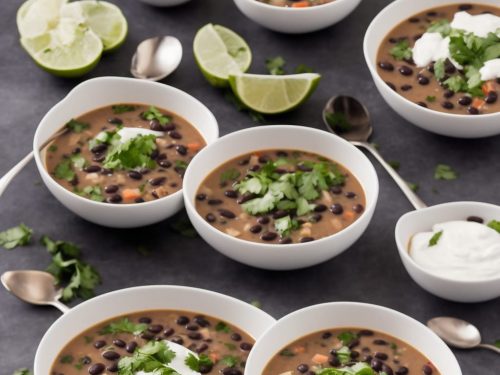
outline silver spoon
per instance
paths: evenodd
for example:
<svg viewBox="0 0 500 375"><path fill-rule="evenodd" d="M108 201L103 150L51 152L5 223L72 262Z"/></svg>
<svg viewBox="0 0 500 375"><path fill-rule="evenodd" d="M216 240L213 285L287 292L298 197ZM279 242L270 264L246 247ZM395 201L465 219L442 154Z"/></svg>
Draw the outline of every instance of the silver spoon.
<svg viewBox="0 0 500 375"><path fill-rule="evenodd" d="M368 111L367 108L354 98L347 96L335 96L328 101L323 111L323 120L328 130L347 140L353 145L364 148L368 151L377 159L390 175L412 204L417 209L428 207L410 188L403 178L386 162L374 146L368 142L369 139L373 132Z"/></svg>
<svg viewBox="0 0 500 375"><path fill-rule="evenodd" d="M449 317L436 317L427 322L428 327L433 331L449 345L457 348L464 349L483 348L488 349L500 354L500 349L493 345L481 343L481 335L479 331L475 326L468 322L460 319Z"/></svg>
<svg viewBox="0 0 500 375"><path fill-rule="evenodd" d="M131 74L136 78L157 81L161 80L172 73L179 65L182 59L183 51L181 43L177 38L170 36L165 36L161 37L155 37L145 40L139 44L131 62Z"/></svg>
<svg viewBox="0 0 500 375"><path fill-rule="evenodd" d="M37 305L52 305L64 313L68 312L71 309L59 301L62 295L62 289L56 287L55 278L50 274L46 272L33 270L18 270L16 271L8 271L2 274L0 279L5 288L14 295L20 299L26 302Z"/></svg>

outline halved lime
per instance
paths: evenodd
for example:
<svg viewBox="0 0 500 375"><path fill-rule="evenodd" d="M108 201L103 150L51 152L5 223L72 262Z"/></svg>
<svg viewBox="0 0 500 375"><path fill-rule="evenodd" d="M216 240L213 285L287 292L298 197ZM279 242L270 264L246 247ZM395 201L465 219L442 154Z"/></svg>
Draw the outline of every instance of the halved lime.
<svg viewBox="0 0 500 375"><path fill-rule="evenodd" d="M260 113L267 114L276 114L292 110L304 102L310 96L317 86L321 77L318 73L305 73L304 74L284 75L266 75L246 74L230 75L229 80L232 90L245 105L254 110Z"/></svg>
<svg viewBox="0 0 500 375"><path fill-rule="evenodd" d="M91 28L93 32L99 36L103 43L105 53L106 52L117 49L125 41L128 30L128 24L121 10L115 5L104 1L84 0L69 3L62 6L60 13L61 17L66 17L75 19L80 23L84 24Z"/></svg>
<svg viewBox="0 0 500 375"><path fill-rule="evenodd" d="M103 49L103 45L101 39L89 28L70 18L62 18L56 28L47 33L34 38L21 38L21 44L40 67L49 72L55 75L63 77L78 77L88 72L96 66L100 59Z"/></svg>
<svg viewBox="0 0 500 375"><path fill-rule="evenodd" d="M218 87L224 87L228 86L228 78L230 74L236 74L246 72L251 65L252 56L250 48L243 38L234 32L220 25L207 24L198 31L194 39L193 46L195 59L203 74L212 85Z"/></svg>
<svg viewBox="0 0 500 375"><path fill-rule="evenodd" d="M22 38L34 38L44 34L56 27L59 21L61 7L69 0L27 0L18 10L16 20L18 29Z"/></svg>

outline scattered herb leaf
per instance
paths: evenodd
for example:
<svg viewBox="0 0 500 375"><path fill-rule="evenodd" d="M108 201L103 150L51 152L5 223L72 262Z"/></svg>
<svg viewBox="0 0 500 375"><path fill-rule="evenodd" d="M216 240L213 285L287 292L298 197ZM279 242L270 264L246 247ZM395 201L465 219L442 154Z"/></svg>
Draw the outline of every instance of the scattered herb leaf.
<svg viewBox="0 0 500 375"><path fill-rule="evenodd" d="M157 108L153 106L150 106L148 110L142 113L141 116L143 119L151 121L152 120L157 120L161 125L165 125L171 122L172 118L169 116L164 114Z"/></svg>
<svg viewBox="0 0 500 375"><path fill-rule="evenodd" d="M227 355L222 358L221 362L228 367L234 367L238 364L240 360L238 357L230 355Z"/></svg>
<svg viewBox="0 0 500 375"><path fill-rule="evenodd" d="M210 358L206 355L205 354L201 354L198 358L194 355L191 352L185 360L185 364L192 370L199 373L200 367L211 368L213 367L213 363Z"/></svg>
<svg viewBox="0 0 500 375"><path fill-rule="evenodd" d="M198 234L188 218L187 215L184 214L176 220L170 223L170 227L171 229L185 237L191 238L195 238L198 237Z"/></svg>
<svg viewBox="0 0 500 375"><path fill-rule="evenodd" d="M72 131L76 133L80 133L89 128L91 126L87 123L85 123L75 120L76 119L71 119L65 126Z"/></svg>
<svg viewBox="0 0 500 375"><path fill-rule="evenodd" d="M390 54L397 60L407 60L411 58L412 58L412 50L409 44L408 40L405 39L400 41L390 50Z"/></svg>
<svg viewBox="0 0 500 375"><path fill-rule="evenodd" d="M348 331L345 331L341 333L336 337L340 340L344 346L347 346L351 343L357 339L358 339L358 335L352 332Z"/></svg>
<svg viewBox="0 0 500 375"><path fill-rule="evenodd" d="M388 163L394 170L398 170L400 169L401 163L398 161L388 161Z"/></svg>
<svg viewBox="0 0 500 375"><path fill-rule="evenodd" d="M22 223L15 227L8 229L4 231L0 232L0 246L4 247L5 249L10 250L15 248L19 246L25 246L29 244L32 236L33 230Z"/></svg>
<svg viewBox="0 0 500 375"><path fill-rule="evenodd" d="M288 348L286 348L282 350L279 354L280 356L289 357L293 357L295 356L295 352L294 354L293 351Z"/></svg>
<svg viewBox="0 0 500 375"><path fill-rule="evenodd" d="M25 368L22 368L15 370L13 374L11 375L32 375L32 373L29 369Z"/></svg>
<svg viewBox="0 0 500 375"><path fill-rule="evenodd" d="M117 321L113 322L106 326L102 328L98 333L102 335L109 334L126 333L130 333L134 335L138 335L145 331L148 326L144 323L140 323L136 324L132 322L127 318L124 318Z"/></svg>
<svg viewBox="0 0 500 375"><path fill-rule="evenodd" d="M436 101L436 96L427 96L426 99L426 101L431 102L431 103Z"/></svg>
<svg viewBox="0 0 500 375"><path fill-rule="evenodd" d="M127 112L131 112L136 110L136 106L132 105L124 104L116 104L118 105L114 105L111 107L114 114L121 114Z"/></svg>
<svg viewBox="0 0 500 375"><path fill-rule="evenodd" d="M226 170L220 174L220 183L223 184L229 181L235 181L241 174L237 169L233 168Z"/></svg>
<svg viewBox="0 0 500 375"><path fill-rule="evenodd" d="M454 170L448 165L443 164L439 164L435 167L434 178L437 180L453 180L457 178L458 176L457 172Z"/></svg>
<svg viewBox="0 0 500 375"><path fill-rule="evenodd" d="M266 61L266 68L271 75L282 75L286 74L284 67L286 63L284 59L280 56L277 56L273 58L267 58Z"/></svg>
<svg viewBox="0 0 500 375"><path fill-rule="evenodd" d="M67 364L69 364L73 362L74 360L73 356L71 355L65 355L60 358L60 363Z"/></svg>
<svg viewBox="0 0 500 375"><path fill-rule="evenodd" d="M107 154L103 164L105 168L114 169L124 169L147 168L154 168L155 163L151 158L151 154L157 147L155 142L156 136L154 135L146 135L142 136L140 135L125 142L114 146Z"/></svg>
<svg viewBox="0 0 500 375"><path fill-rule="evenodd" d="M119 375L134 375L139 372L144 372L159 375L179 375L175 370L168 366L176 356L175 352L169 349L168 344L164 341L151 341L134 352L133 356L129 357L122 357L118 363Z"/></svg>
<svg viewBox="0 0 500 375"><path fill-rule="evenodd" d="M412 191L417 192L419 189L419 185L415 183L409 182L407 180L407 184Z"/></svg>
<svg viewBox="0 0 500 375"><path fill-rule="evenodd" d="M500 221L495 220L491 220L487 225L489 227L495 230L499 233L500 233Z"/></svg>
<svg viewBox="0 0 500 375"><path fill-rule="evenodd" d="M429 247L436 246L443 233L442 229L441 231L437 232L430 238L429 243Z"/></svg>
<svg viewBox="0 0 500 375"><path fill-rule="evenodd" d="M337 133L344 133L350 131L352 128L352 126L348 120L344 113L337 113L327 112L325 116L325 118L329 126Z"/></svg>
<svg viewBox="0 0 500 375"><path fill-rule="evenodd" d="M225 323L221 321L217 323L215 327L215 330L218 332L230 333L230 329L228 325Z"/></svg>

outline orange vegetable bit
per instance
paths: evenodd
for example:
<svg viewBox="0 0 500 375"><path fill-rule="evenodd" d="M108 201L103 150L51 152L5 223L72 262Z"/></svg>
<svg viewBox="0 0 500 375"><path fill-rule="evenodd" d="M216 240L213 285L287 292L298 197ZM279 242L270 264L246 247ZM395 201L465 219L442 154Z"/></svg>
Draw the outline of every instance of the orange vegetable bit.
<svg viewBox="0 0 500 375"><path fill-rule="evenodd" d="M122 197L124 201L129 202L133 201L138 198L140 198L142 195L139 189L135 188L137 189L124 189L122 192Z"/></svg>
<svg viewBox="0 0 500 375"><path fill-rule="evenodd" d="M199 151L202 147L202 145L201 144L197 142L192 142L194 143L188 143L186 147L190 150L190 151L195 152Z"/></svg>
<svg viewBox="0 0 500 375"><path fill-rule="evenodd" d="M310 5L311 4L307 1L298 1L300 2L296 2L290 7L295 8L300 8L309 7Z"/></svg>
<svg viewBox="0 0 500 375"><path fill-rule="evenodd" d="M300 346L294 347L292 350L293 353L295 354L299 354L304 353L306 349L305 346L301 345Z"/></svg>
<svg viewBox="0 0 500 375"><path fill-rule="evenodd" d="M496 90L495 86L494 81L486 81L482 86L482 90L484 94L484 95L488 95L491 92Z"/></svg>
<svg viewBox="0 0 500 375"><path fill-rule="evenodd" d="M345 219L349 220L353 220L355 217L355 213L352 211L344 211L344 214L343 215Z"/></svg>
<svg viewBox="0 0 500 375"><path fill-rule="evenodd" d="M217 363L220 359L220 355L216 352L211 352L209 355L210 360L214 363Z"/></svg>
<svg viewBox="0 0 500 375"><path fill-rule="evenodd" d="M479 98L474 98L473 102L472 102L471 106L477 109L481 109L484 105L485 103L483 99Z"/></svg>
<svg viewBox="0 0 500 375"><path fill-rule="evenodd" d="M312 362L316 364L323 364L327 362L328 360L328 356L322 354L316 353L312 358Z"/></svg>

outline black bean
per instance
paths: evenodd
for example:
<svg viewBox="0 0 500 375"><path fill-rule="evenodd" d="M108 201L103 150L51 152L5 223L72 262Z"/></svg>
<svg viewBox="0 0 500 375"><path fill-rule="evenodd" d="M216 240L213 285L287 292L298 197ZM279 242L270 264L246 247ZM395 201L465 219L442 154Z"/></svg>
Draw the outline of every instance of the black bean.
<svg viewBox="0 0 500 375"><path fill-rule="evenodd" d="M141 319L140 317L138 321L141 323L148 324L150 324L152 321L152 319L148 317L141 317Z"/></svg>
<svg viewBox="0 0 500 375"><path fill-rule="evenodd" d="M420 75L417 80L420 85L428 85L430 82L429 78L425 76L421 75Z"/></svg>
<svg viewBox="0 0 500 375"><path fill-rule="evenodd" d="M94 342L94 347L98 349L99 349L105 346L106 345L106 341L102 340L98 340Z"/></svg>
<svg viewBox="0 0 500 375"><path fill-rule="evenodd" d="M388 375L393 375L394 373L391 367L386 364L383 364L382 367L382 372Z"/></svg>
<svg viewBox="0 0 500 375"><path fill-rule="evenodd" d="M491 104L495 103L497 101L498 97L497 92L493 91L490 91L486 96L484 100L486 103Z"/></svg>
<svg viewBox="0 0 500 375"><path fill-rule="evenodd" d="M409 372L408 368L403 366L404 367L401 367L397 370L396 370L395 374L398 375L407 375Z"/></svg>
<svg viewBox="0 0 500 375"><path fill-rule="evenodd" d="M376 345L388 345L388 342L382 339L376 339L372 341L374 342L373 343Z"/></svg>
<svg viewBox="0 0 500 375"><path fill-rule="evenodd" d="M167 178L165 177L155 177L157 178L153 178L148 181L152 186L158 186L162 185L166 182Z"/></svg>
<svg viewBox="0 0 500 375"><path fill-rule="evenodd" d="M242 204L257 197L257 195L253 193L249 193L247 192L238 198L237 201L238 204Z"/></svg>
<svg viewBox="0 0 500 375"><path fill-rule="evenodd" d="M156 337L152 334L147 332L144 332L139 336L143 339L149 341L154 339Z"/></svg>
<svg viewBox="0 0 500 375"><path fill-rule="evenodd" d="M467 221L472 222L476 222L482 224L484 223L484 219L480 217L476 216L469 216L467 219Z"/></svg>
<svg viewBox="0 0 500 375"><path fill-rule="evenodd" d="M446 98L450 98L454 96L456 94L451 90L448 89L444 91L443 96Z"/></svg>
<svg viewBox="0 0 500 375"><path fill-rule="evenodd" d="M230 367L227 367L223 369L222 368L221 373L224 375L243 375L243 374L239 369Z"/></svg>
<svg viewBox="0 0 500 375"><path fill-rule="evenodd" d="M260 238L265 241L272 241L276 239L277 235L277 233L273 232L266 232L262 234Z"/></svg>
<svg viewBox="0 0 500 375"><path fill-rule="evenodd" d="M156 151L156 155L154 158L152 154L151 157L152 158L154 159L158 162L162 160L167 159L167 155L165 153L161 153L161 154L157 151L159 150L153 150Z"/></svg>
<svg viewBox="0 0 500 375"><path fill-rule="evenodd" d="M284 217L288 215L289 215L287 211L283 210L276 210L272 215L273 219L279 219Z"/></svg>
<svg viewBox="0 0 500 375"><path fill-rule="evenodd" d="M310 216L309 221L313 223L316 223L322 220L322 215L318 213L315 213Z"/></svg>
<svg viewBox="0 0 500 375"><path fill-rule="evenodd" d="M387 81L385 82L392 90L397 92L396 86L392 83Z"/></svg>
<svg viewBox="0 0 500 375"><path fill-rule="evenodd" d="M315 240L313 237L307 236L306 237L302 237L300 240L301 243L311 242Z"/></svg>
<svg viewBox="0 0 500 375"><path fill-rule="evenodd" d="M277 156L280 157L287 157L288 155L288 153L287 152L282 150L278 150L276 153Z"/></svg>
<svg viewBox="0 0 500 375"><path fill-rule="evenodd" d="M92 158L93 161L97 162L101 162L105 160L105 154L103 153L97 153L99 154L94 154L94 156Z"/></svg>
<svg viewBox="0 0 500 375"><path fill-rule="evenodd" d="M135 341L131 341L126 345L125 350L129 353L134 353L134 352L138 345L137 344Z"/></svg>
<svg viewBox="0 0 500 375"><path fill-rule="evenodd" d="M199 330L199 326L196 324L193 323L191 324L186 325L186 329L190 331L197 331Z"/></svg>
<svg viewBox="0 0 500 375"><path fill-rule="evenodd" d="M479 113L479 109L475 108L477 107L469 106L467 110L469 114L474 115L480 114Z"/></svg>
<svg viewBox="0 0 500 375"><path fill-rule="evenodd" d="M380 352L375 352L374 355L375 358L382 360L384 360L384 361L388 359L388 355L386 353Z"/></svg>
<svg viewBox="0 0 500 375"><path fill-rule="evenodd" d="M265 155L261 155L260 157L259 155L258 162L262 164L263 164L267 163L270 159L269 156Z"/></svg>
<svg viewBox="0 0 500 375"><path fill-rule="evenodd" d="M123 124L123 122L120 118L114 117L113 118L109 118L107 121L112 124L119 125Z"/></svg>
<svg viewBox="0 0 500 375"><path fill-rule="evenodd" d="M407 91L411 90L413 86L408 84L405 84L401 86L401 90L403 91Z"/></svg>
<svg viewBox="0 0 500 375"><path fill-rule="evenodd" d="M361 354L357 351L353 350L352 352L351 350L350 357L353 359L355 359L359 357L360 355Z"/></svg>
<svg viewBox="0 0 500 375"><path fill-rule="evenodd" d="M171 138L176 139L182 139L182 135L177 131L175 130L171 130L173 131L169 131L168 134Z"/></svg>
<svg viewBox="0 0 500 375"><path fill-rule="evenodd" d="M241 341L242 337L239 333L232 333L231 336L230 336L233 341Z"/></svg>
<svg viewBox="0 0 500 375"><path fill-rule="evenodd" d="M329 364L332 366L336 367L340 365L341 363L337 356L336 355L329 357Z"/></svg>
<svg viewBox="0 0 500 375"><path fill-rule="evenodd" d="M356 194L353 192L346 192L345 195L347 198L352 199L356 197Z"/></svg>
<svg viewBox="0 0 500 375"><path fill-rule="evenodd" d="M142 178L142 174L140 172L133 170L128 172L128 177L129 177L135 180L141 180Z"/></svg>
<svg viewBox="0 0 500 375"><path fill-rule="evenodd" d="M398 42L397 38L391 37L390 39L389 37L389 42L392 44L394 44Z"/></svg>
<svg viewBox="0 0 500 375"><path fill-rule="evenodd" d="M359 214L360 213L362 213L364 209L363 205L359 204L357 204L353 206L353 211Z"/></svg>
<svg viewBox="0 0 500 375"><path fill-rule="evenodd" d="M184 341L182 337L178 336L174 336L169 340L177 344L182 345L184 344Z"/></svg>
<svg viewBox="0 0 500 375"><path fill-rule="evenodd" d="M300 170L306 172L312 171L312 167L308 166L309 165L300 164L296 167Z"/></svg>
<svg viewBox="0 0 500 375"><path fill-rule="evenodd" d="M283 238L279 240L279 244L290 244L294 241L289 237L284 237L286 238Z"/></svg>
<svg viewBox="0 0 500 375"><path fill-rule="evenodd" d="M253 165L253 166L249 168L249 170L255 172L259 170L260 168L260 166L258 165Z"/></svg>
<svg viewBox="0 0 500 375"><path fill-rule="evenodd" d="M301 373L305 373L309 370L309 366L306 364L301 364L297 366L297 371L299 371Z"/></svg>
<svg viewBox="0 0 500 375"><path fill-rule="evenodd" d="M463 4L459 5L458 9L462 11L464 11L472 9L474 7L470 4Z"/></svg>
<svg viewBox="0 0 500 375"><path fill-rule="evenodd" d="M167 328L163 331L163 335L166 337L169 337L170 336L175 332L173 328Z"/></svg>
<svg viewBox="0 0 500 375"><path fill-rule="evenodd" d="M330 338L332 337L332 333L330 332L324 332L321 336L321 338L325 340Z"/></svg>
<svg viewBox="0 0 500 375"><path fill-rule="evenodd" d="M167 132L172 131L176 129L176 125L172 123L164 125L163 126L163 130Z"/></svg>
<svg viewBox="0 0 500 375"><path fill-rule="evenodd" d="M225 196L229 198L237 198L238 195L236 191L232 190L226 190L224 193Z"/></svg>
<svg viewBox="0 0 500 375"><path fill-rule="evenodd" d="M376 371L380 371L382 368L383 362L375 358L371 360L370 366Z"/></svg>
<svg viewBox="0 0 500 375"><path fill-rule="evenodd" d="M122 200L122 196L118 194L114 194L106 198L106 202L111 203L120 203Z"/></svg>
<svg viewBox="0 0 500 375"><path fill-rule="evenodd" d="M237 216L231 211L226 209L219 209L218 211L220 215L220 216L224 217L228 219L233 219Z"/></svg>
<svg viewBox="0 0 500 375"><path fill-rule="evenodd" d="M159 324L155 324L148 327L148 331L153 333L156 334L162 331L163 330L163 326Z"/></svg>
<svg viewBox="0 0 500 375"><path fill-rule="evenodd" d="M247 158L243 159L238 162L238 164L244 166L242 165L246 165L248 164L250 160Z"/></svg>
<svg viewBox="0 0 500 375"><path fill-rule="evenodd" d="M416 34L413 38L414 41L416 41L420 39L423 35L424 34L419 33L421 34Z"/></svg>
<svg viewBox="0 0 500 375"><path fill-rule="evenodd" d="M362 360L362 361L367 363L371 363L372 359L372 356L370 355L365 355Z"/></svg>
<svg viewBox="0 0 500 375"><path fill-rule="evenodd" d="M331 206L330 209L333 214L338 215L342 214L344 210L341 204L336 203Z"/></svg>
<svg viewBox="0 0 500 375"><path fill-rule="evenodd" d="M106 352L102 353L102 357L108 360L117 360L119 357L120 359L120 354L117 353L117 352L110 350L108 351L104 351Z"/></svg>
<svg viewBox="0 0 500 375"><path fill-rule="evenodd" d="M116 362L112 364L107 367L106 370L110 372L118 372L119 368L117 363Z"/></svg>
<svg viewBox="0 0 500 375"><path fill-rule="evenodd" d="M450 110L454 108L453 102L452 104L450 101L443 101L441 104L443 108L448 109Z"/></svg>
<svg viewBox="0 0 500 375"><path fill-rule="evenodd" d="M394 65L391 63L386 61L382 61L378 64L381 69L388 71L393 71L394 69Z"/></svg>
<svg viewBox="0 0 500 375"><path fill-rule="evenodd" d="M97 153L101 153L107 150L107 145L103 143L102 143L95 146L91 149L91 152L95 154Z"/></svg>
<svg viewBox="0 0 500 375"><path fill-rule="evenodd" d="M161 167L166 168L170 168L172 166L172 162L169 161L169 160L163 159L165 160L160 160L158 163Z"/></svg>
<svg viewBox="0 0 500 375"><path fill-rule="evenodd" d="M412 17L407 20L411 23L416 23L420 22L420 19L417 17Z"/></svg>
<svg viewBox="0 0 500 375"><path fill-rule="evenodd" d="M223 203L224 202L220 199L209 199L207 203L209 204L207 205L219 205Z"/></svg>
<svg viewBox="0 0 500 375"><path fill-rule="evenodd" d="M437 12L435 11L429 11L428 13L427 11L427 16L432 17L433 17L437 16Z"/></svg>
<svg viewBox="0 0 500 375"><path fill-rule="evenodd" d="M184 156L185 155L186 155L188 151L186 147L182 145L178 145L177 147L176 145L176 150L179 154Z"/></svg>
<svg viewBox="0 0 500 375"><path fill-rule="evenodd" d="M182 315L177 318L176 323L179 325L185 326L186 325L190 322L190 319L186 316L185 316Z"/></svg>
<svg viewBox="0 0 500 375"><path fill-rule="evenodd" d="M125 347L126 345L125 341L124 341L120 339L115 339L112 341L113 345L114 345L121 348Z"/></svg>
<svg viewBox="0 0 500 375"><path fill-rule="evenodd" d="M423 373L426 375L432 375L433 373L433 369L428 365L424 365L422 368Z"/></svg>
<svg viewBox="0 0 500 375"><path fill-rule="evenodd" d="M398 70L400 73L401 74L405 76L409 76L413 74L413 69L406 65L402 65Z"/></svg>
<svg viewBox="0 0 500 375"><path fill-rule="evenodd" d="M206 218L207 222L212 223L216 221L216 218L214 214L210 213L208 213L205 218Z"/></svg>
<svg viewBox="0 0 500 375"><path fill-rule="evenodd" d="M203 343L201 344L194 349L195 352L199 354L203 352L208 349L209 346L205 343Z"/></svg>
<svg viewBox="0 0 500 375"><path fill-rule="evenodd" d="M104 189L105 193L110 194L116 193L119 189L119 186L117 185L106 185Z"/></svg>
<svg viewBox="0 0 500 375"><path fill-rule="evenodd" d="M242 342L240 345L240 349L246 351L250 351L252 349L253 345L249 343L245 342Z"/></svg>
<svg viewBox="0 0 500 375"><path fill-rule="evenodd" d="M207 197L206 194L202 193L200 193L196 195L196 200L200 201L204 201L206 198Z"/></svg>
<svg viewBox="0 0 500 375"><path fill-rule="evenodd" d="M196 332L190 332L186 335L192 340L200 340L204 337L200 334L202 333Z"/></svg>
<svg viewBox="0 0 500 375"><path fill-rule="evenodd" d="M264 225L268 224L270 222L270 218L266 216L264 216L257 219L257 221L258 223Z"/></svg>
<svg viewBox="0 0 500 375"><path fill-rule="evenodd" d="M150 121L149 125L151 130L158 131L162 131L164 130L163 127L157 119L154 119Z"/></svg>
<svg viewBox="0 0 500 375"><path fill-rule="evenodd" d="M262 229L262 226L260 225L255 225L251 227L250 226L249 231L252 233L257 234L255 233L260 233Z"/></svg>
<svg viewBox="0 0 500 375"><path fill-rule="evenodd" d="M426 108L429 106L424 102L420 101L420 102L415 103L422 107Z"/></svg>
<svg viewBox="0 0 500 375"><path fill-rule="evenodd" d="M105 369L105 365L101 363L97 363L89 367L88 371L90 375L98 375L103 373Z"/></svg>
<svg viewBox="0 0 500 375"><path fill-rule="evenodd" d="M206 374L211 372L213 367L214 366L210 363L211 364L200 364L199 369L198 371L202 374Z"/></svg>
<svg viewBox="0 0 500 375"><path fill-rule="evenodd" d="M77 147L72 150L72 154L79 154L81 152L81 148L79 147Z"/></svg>
<svg viewBox="0 0 500 375"><path fill-rule="evenodd" d="M87 173L96 173L101 171L101 167L97 165L89 165L91 166L84 167L83 170Z"/></svg>
<svg viewBox="0 0 500 375"><path fill-rule="evenodd" d="M101 170L101 174L104 175L109 175L109 176L113 174L111 173L113 173L111 169L103 168Z"/></svg>
<svg viewBox="0 0 500 375"><path fill-rule="evenodd" d="M472 98L469 96L464 96L458 99L458 103L461 105L466 106L470 105L472 102Z"/></svg>
<svg viewBox="0 0 500 375"><path fill-rule="evenodd" d="M373 336L374 334L374 332L373 331L364 329L365 330L360 330L358 333L359 336Z"/></svg>
<svg viewBox="0 0 500 375"><path fill-rule="evenodd" d="M342 188L339 186L334 186L330 188L330 192L334 194L338 195L342 193Z"/></svg>
<svg viewBox="0 0 500 375"><path fill-rule="evenodd" d="M152 171L148 168L142 168L138 171L143 175L145 175L150 173Z"/></svg>
<svg viewBox="0 0 500 375"><path fill-rule="evenodd" d="M197 316L192 320L201 327L206 327L210 326L210 322L202 316Z"/></svg>

